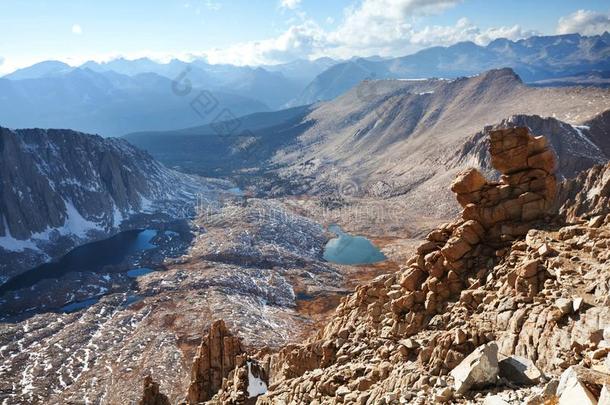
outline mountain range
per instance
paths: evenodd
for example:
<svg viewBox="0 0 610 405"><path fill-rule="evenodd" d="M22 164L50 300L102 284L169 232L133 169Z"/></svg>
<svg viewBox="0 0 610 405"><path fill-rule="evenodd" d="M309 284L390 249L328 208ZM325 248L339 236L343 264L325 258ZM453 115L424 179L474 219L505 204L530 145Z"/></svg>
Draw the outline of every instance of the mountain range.
<svg viewBox="0 0 610 405"><path fill-rule="evenodd" d="M154 73L143 73L132 77L110 71L102 73L95 72L87 68L77 68L38 78L31 78L19 80L0 79L0 120L5 126L13 128L33 127L48 128L69 128L105 136L118 136L125 133L138 130L163 128L170 129L183 126L191 126L212 121L225 108L237 116L258 111L267 111L268 107L260 101L237 95L219 92L205 92L205 100L212 100L217 107L208 115L198 114L191 105L202 93L203 89L194 87L187 96L174 92L172 80Z"/></svg>
<svg viewBox="0 0 610 405"><path fill-rule="evenodd" d="M296 106L307 105L336 98L364 80L396 79L449 78L472 75L494 68L511 67L524 81L538 86L567 85L607 86L610 69L610 33L594 36L582 36L578 34L533 37L517 41L498 39L483 47L466 41L447 47L432 47L401 58L355 58L345 61L322 58L311 61L299 60L284 64L255 67L211 64L201 59L186 62L175 59L167 63L159 63L147 58L129 60L121 58L104 63L89 61L76 68L57 61L47 61L16 71L0 79L0 121L7 127L43 127L68 128L110 136L117 136L132 132L176 129L206 124L224 118L219 114L225 110L233 117ZM203 89L219 108L204 117L194 112L190 105ZM179 96L183 86L190 86L188 96Z"/></svg>
<svg viewBox="0 0 610 405"><path fill-rule="evenodd" d="M47 79L60 77L79 69L104 74L117 73L124 76L135 77L139 75L152 73L167 79L175 80L182 77L195 87L255 99L273 109L281 108L296 98L309 82L326 69L339 62L329 58L323 58L311 61L307 60L297 60L284 64L255 67L224 64L212 65L199 58L189 63L174 59L165 64L146 58L131 60L120 58L105 62L88 61L76 68L59 61L45 61L16 71L3 77L15 81L29 79Z"/></svg>
<svg viewBox="0 0 610 405"><path fill-rule="evenodd" d="M515 41L502 38L494 40L484 47L471 42L462 42L446 47L431 47L407 56L379 61L360 59L352 60L337 64L319 75L309 85L294 104L308 104L335 98L365 79L410 78L429 78L433 77L450 78L473 75L492 68L512 67L526 83L571 76L588 72L608 72L610 68L610 33L606 32L602 35L590 36L583 36L576 34L549 36L537 36Z"/></svg>
<svg viewBox="0 0 610 405"><path fill-rule="evenodd" d="M431 48L403 58L302 61L258 68L208 64L204 61L158 63L148 59L88 62L78 68L49 60L0 79L0 397L2 404L179 404L474 403L496 404L603 403L610 395L610 102L607 86L609 34L594 36L568 35ZM359 250L381 262L346 264L327 255L333 247L344 256ZM68 129L10 129L3 126L69 127L99 132L103 137Z"/></svg>

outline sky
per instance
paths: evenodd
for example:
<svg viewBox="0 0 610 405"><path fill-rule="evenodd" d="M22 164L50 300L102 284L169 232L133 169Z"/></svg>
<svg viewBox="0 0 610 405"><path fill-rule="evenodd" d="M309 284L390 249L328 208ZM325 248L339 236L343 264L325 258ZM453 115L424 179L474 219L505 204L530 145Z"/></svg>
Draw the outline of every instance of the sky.
<svg viewBox="0 0 610 405"><path fill-rule="evenodd" d="M205 58L211 63L229 63L241 65L277 64L301 58L312 59L325 56L342 59L358 56L402 56L430 46L446 46L461 41L469 40L484 45L495 38L504 37L515 40L534 35L547 35L579 32L584 35L596 35L610 29L610 2L605 0L304 0L60 0L0 0L0 75L45 60L60 60L76 66L88 60L105 61L119 57L131 58L148 57L158 60Z"/></svg>

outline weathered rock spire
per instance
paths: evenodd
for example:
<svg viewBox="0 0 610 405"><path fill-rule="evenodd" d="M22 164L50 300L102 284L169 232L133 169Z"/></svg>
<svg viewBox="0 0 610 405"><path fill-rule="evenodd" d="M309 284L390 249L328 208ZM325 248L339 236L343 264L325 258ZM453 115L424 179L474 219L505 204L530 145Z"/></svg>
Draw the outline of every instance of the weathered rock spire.
<svg viewBox="0 0 610 405"><path fill-rule="evenodd" d="M244 352L239 338L231 334L228 330L223 320L216 320L211 327L208 336L203 338L193 363L191 373L191 382L187 396L187 403L194 404L210 400L218 391L222 386L223 381L236 366L236 357Z"/></svg>

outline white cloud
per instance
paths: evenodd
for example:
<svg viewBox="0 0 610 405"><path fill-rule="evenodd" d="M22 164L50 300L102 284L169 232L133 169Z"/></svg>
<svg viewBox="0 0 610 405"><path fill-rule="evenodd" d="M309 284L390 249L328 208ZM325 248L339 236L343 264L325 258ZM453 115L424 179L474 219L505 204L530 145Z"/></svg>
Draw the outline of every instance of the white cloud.
<svg viewBox="0 0 610 405"><path fill-rule="evenodd" d="M423 46L429 46L440 45L447 46L458 42L467 41L471 41L479 45L485 45L498 38L506 38L512 40L516 40L539 34L535 31L529 30L523 30L518 24L511 27L496 27L482 30L471 22L466 18L462 18L453 26L427 26L419 31L413 31L410 39L411 43Z"/></svg>
<svg viewBox="0 0 610 405"><path fill-rule="evenodd" d="M339 58L349 58L353 56L401 56L426 47L438 45L446 46L463 41L472 41L480 45L484 45L499 37L518 40L538 33L522 29L519 25L481 29L466 18L459 19L455 25L418 27L415 23L423 21L423 16L440 13L457 4L460 0L363 0L358 7L351 7L344 12L344 16L335 29L322 27L312 20L302 15L302 21L293 25L283 33L275 38L238 44L225 49L220 49L204 52L204 56L212 63L227 63L256 65L286 62L298 58L316 58L324 56Z"/></svg>
<svg viewBox="0 0 610 405"><path fill-rule="evenodd" d="M212 63L229 63L239 65L255 65L287 62L299 58L316 58L326 56L343 59L359 56L379 55L383 57L402 56L430 46L446 46L463 41L472 41L482 46L493 40L502 37L515 40L538 34L533 31L524 30L520 26L481 28L466 18L461 18L452 25L425 25L426 16L442 13L463 0L360 0L357 5L346 8L341 19L328 19L318 24L298 8L301 0L281 0L281 5L294 6L296 11L288 29L274 37L261 40L238 43L226 48L178 54L152 52L144 50L127 55L80 55L77 61L55 55L50 59L63 60L73 65L92 59L99 61L108 60L121 56L131 59L142 57L149 57L163 62L175 57L186 61L200 56ZM11 60L0 66L0 72L29 65L23 60ZM208 4L220 4L219 0L188 0L189 7L202 6ZM76 31L83 32L79 25L75 25Z"/></svg>
<svg viewBox="0 0 610 405"><path fill-rule="evenodd" d="M610 32L610 15L605 13L581 9L565 17L559 19L556 31L558 34L579 33L585 35L596 35L604 33L606 31Z"/></svg>
<svg viewBox="0 0 610 405"><path fill-rule="evenodd" d="M78 24L74 24L71 30L73 34L80 35L82 34L82 27Z"/></svg>
<svg viewBox="0 0 610 405"><path fill-rule="evenodd" d="M231 63L241 65L253 65L282 62L310 56L325 48L327 44L326 33L314 21L308 20L300 24L291 26L288 30L275 38L238 44L226 48L207 51L202 54L210 63Z"/></svg>
<svg viewBox="0 0 610 405"><path fill-rule="evenodd" d="M458 4L461 0L364 0L359 7L346 10L344 21L339 26L337 30L329 35L329 40L333 43L344 43L349 46L360 49L378 46L386 46L395 42L403 42L413 30L411 23L414 16L437 14Z"/></svg>
<svg viewBox="0 0 610 405"><path fill-rule="evenodd" d="M356 55L382 54L387 55L393 51L404 52L414 49L409 41L413 29L409 21L412 17L439 13L461 2L461 0L363 0L358 7L350 7L345 10L343 19L335 30L327 31L303 14L300 23L293 25L278 37L264 40L238 44L225 49L212 50L205 53L205 57L212 63L260 64L285 62L295 58L329 56L347 58ZM281 5L289 8L296 7L300 1L282 0Z"/></svg>
<svg viewBox="0 0 610 405"><path fill-rule="evenodd" d="M281 0L280 5L281 8L289 9L293 10L297 8L300 5L301 1L302 0Z"/></svg>

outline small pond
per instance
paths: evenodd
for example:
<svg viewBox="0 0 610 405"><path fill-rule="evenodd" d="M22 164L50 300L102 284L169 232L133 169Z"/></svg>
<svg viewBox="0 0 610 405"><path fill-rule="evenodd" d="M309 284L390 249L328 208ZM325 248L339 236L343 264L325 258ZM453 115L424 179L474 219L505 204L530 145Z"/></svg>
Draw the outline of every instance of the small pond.
<svg viewBox="0 0 610 405"><path fill-rule="evenodd" d="M69 313L75 312L93 305L99 301L99 297L94 297L96 298L93 298L81 301L75 302L70 303L60 308L60 312Z"/></svg>
<svg viewBox="0 0 610 405"><path fill-rule="evenodd" d="M372 264L386 260L385 256L378 247L373 244L370 240L362 236L353 236L345 232L337 225L331 225L328 230L338 236L327 242L324 251L324 259L332 263L349 265Z"/></svg>
<svg viewBox="0 0 610 405"><path fill-rule="evenodd" d="M126 274L130 277L135 278L154 272L155 270L148 268L135 268L137 269L128 270Z"/></svg>

